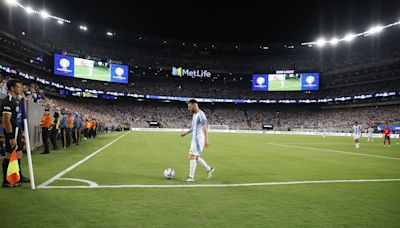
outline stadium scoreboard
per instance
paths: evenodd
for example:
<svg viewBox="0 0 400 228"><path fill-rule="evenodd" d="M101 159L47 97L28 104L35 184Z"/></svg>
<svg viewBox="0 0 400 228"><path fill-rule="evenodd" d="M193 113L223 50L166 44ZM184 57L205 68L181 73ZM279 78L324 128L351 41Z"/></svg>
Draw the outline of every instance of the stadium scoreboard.
<svg viewBox="0 0 400 228"><path fill-rule="evenodd" d="M129 70L128 66L124 65L98 61L93 60L74 57L65 55L55 54L54 57L54 74L64 76L85 79L128 84Z"/></svg>
<svg viewBox="0 0 400 228"><path fill-rule="evenodd" d="M270 74L253 74L252 81L252 90L255 91L300 91L319 90L319 73L298 73L291 70L287 70L285 71L276 71L276 73Z"/></svg>

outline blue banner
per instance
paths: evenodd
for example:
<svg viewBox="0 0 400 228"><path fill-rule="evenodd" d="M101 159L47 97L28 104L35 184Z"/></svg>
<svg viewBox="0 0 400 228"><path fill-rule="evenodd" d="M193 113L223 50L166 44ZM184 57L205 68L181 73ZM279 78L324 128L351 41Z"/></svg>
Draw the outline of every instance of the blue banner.
<svg viewBox="0 0 400 228"><path fill-rule="evenodd" d="M255 74L253 75L252 84L252 90L255 91L268 91L268 74Z"/></svg>
<svg viewBox="0 0 400 228"><path fill-rule="evenodd" d="M392 131L400 131L400 126L387 126L381 125L377 127L378 132L379 131L383 131L385 127L387 127Z"/></svg>
<svg viewBox="0 0 400 228"><path fill-rule="evenodd" d="M70 77L74 77L74 57L55 54L54 57L54 74L56 74Z"/></svg>
<svg viewBox="0 0 400 228"><path fill-rule="evenodd" d="M115 64L111 64L111 82L122 83L128 84L128 72L129 74L128 66L124 65Z"/></svg>
<svg viewBox="0 0 400 228"><path fill-rule="evenodd" d="M301 73L302 91L314 90L318 90L319 88L319 73Z"/></svg>

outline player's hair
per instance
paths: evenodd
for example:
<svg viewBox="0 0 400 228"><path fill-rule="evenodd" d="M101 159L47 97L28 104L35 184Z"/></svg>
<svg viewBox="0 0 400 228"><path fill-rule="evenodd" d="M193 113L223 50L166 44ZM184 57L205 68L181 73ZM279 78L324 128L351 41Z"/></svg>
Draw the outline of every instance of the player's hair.
<svg viewBox="0 0 400 228"><path fill-rule="evenodd" d="M6 85L8 90L11 91L11 88L17 87L15 86L19 83L20 84L22 84L22 82L16 79L12 79L8 81Z"/></svg>
<svg viewBox="0 0 400 228"><path fill-rule="evenodd" d="M187 103L196 104L197 104L197 101L194 99L189 100Z"/></svg>

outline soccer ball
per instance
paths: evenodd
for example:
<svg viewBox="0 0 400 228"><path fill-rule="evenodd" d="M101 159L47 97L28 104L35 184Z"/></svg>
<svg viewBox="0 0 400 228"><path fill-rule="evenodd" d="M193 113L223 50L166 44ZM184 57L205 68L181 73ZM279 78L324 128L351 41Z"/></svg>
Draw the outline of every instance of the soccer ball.
<svg viewBox="0 0 400 228"><path fill-rule="evenodd" d="M172 179L175 175L175 173L173 169L172 168L168 168L164 170L164 175L166 179Z"/></svg>

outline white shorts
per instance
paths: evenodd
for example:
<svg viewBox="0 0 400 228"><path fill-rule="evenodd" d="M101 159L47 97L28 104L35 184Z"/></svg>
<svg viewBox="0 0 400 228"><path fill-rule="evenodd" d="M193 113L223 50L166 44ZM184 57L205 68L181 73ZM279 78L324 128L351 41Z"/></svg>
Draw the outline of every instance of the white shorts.
<svg viewBox="0 0 400 228"><path fill-rule="evenodd" d="M354 135L353 138L356 139L360 139L361 137L361 135Z"/></svg>
<svg viewBox="0 0 400 228"><path fill-rule="evenodd" d="M199 139L201 140L193 141L191 142L191 146L189 152L190 155L200 156L203 150L204 146L204 139Z"/></svg>

